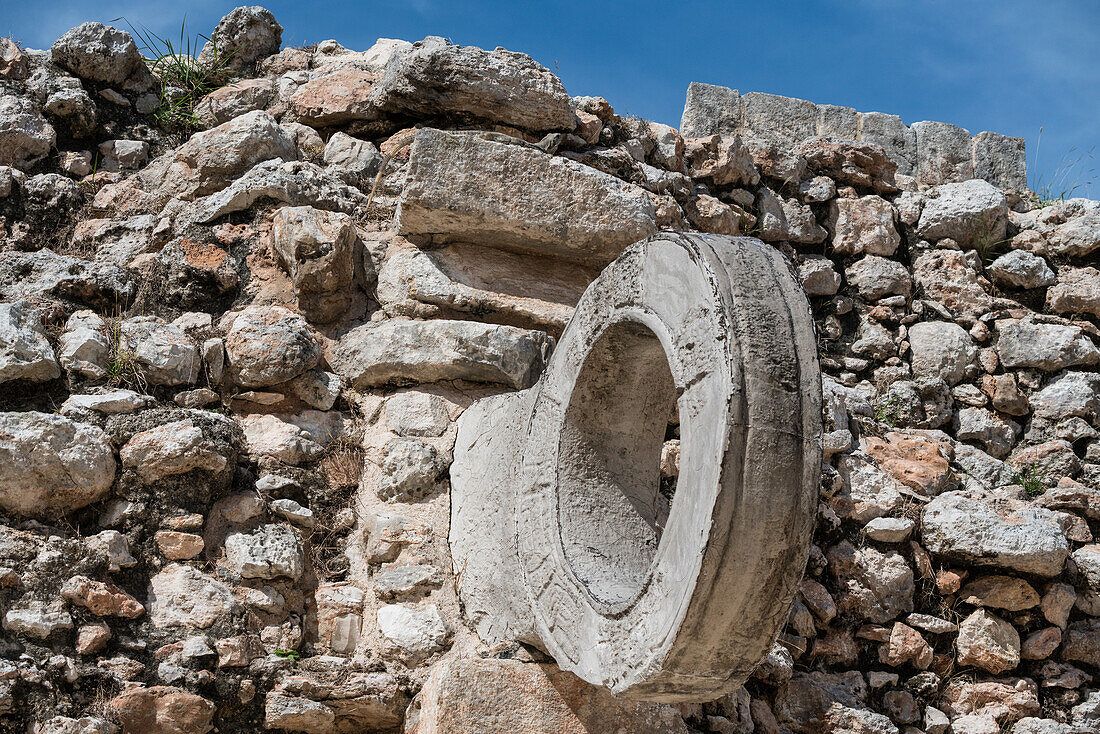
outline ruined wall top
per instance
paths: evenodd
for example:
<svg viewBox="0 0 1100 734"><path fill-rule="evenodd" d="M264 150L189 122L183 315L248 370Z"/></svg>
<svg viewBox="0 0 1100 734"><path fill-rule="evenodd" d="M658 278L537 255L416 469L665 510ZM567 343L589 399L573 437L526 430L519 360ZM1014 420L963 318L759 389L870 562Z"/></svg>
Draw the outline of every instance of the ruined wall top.
<svg viewBox="0 0 1100 734"><path fill-rule="evenodd" d="M804 100L759 92L740 93L734 89L692 81L689 86L680 128L684 138L736 133L748 142L790 150L807 138L822 136L878 144L898 166L898 174L915 176L919 185L934 185L979 178L1008 191L1024 191L1027 183L1024 139L986 131L973 136L965 129L948 123L925 121L906 126L899 116L876 112L861 112L849 107L814 103Z"/></svg>

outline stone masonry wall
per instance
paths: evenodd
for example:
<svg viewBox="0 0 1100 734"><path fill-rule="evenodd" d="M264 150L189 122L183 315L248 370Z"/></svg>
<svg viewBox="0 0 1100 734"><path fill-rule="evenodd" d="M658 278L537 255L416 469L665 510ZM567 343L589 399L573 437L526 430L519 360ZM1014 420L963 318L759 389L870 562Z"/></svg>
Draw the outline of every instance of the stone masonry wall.
<svg viewBox="0 0 1100 734"><path fill-rule="evenodd" d="M882 147L901 175L914 177L923 186L981 178L1007 191L1022 192L1027 188L1025 144L1023 139L986 131L973 136L965 129L948 123L925 121L906 126L898 116L877 112L862 113L847 107L814 103L799 99L758 92L741 95L738 91L719 86L694 82L689 85L680 131L686 137L699 137L717 134L735 134L746 140L756 140L780 149L791 149L807 138L818 136L869 143Z"/></svg>
<svg viewBox="0 0 1100 734"><path fill-rule="evenodd" d="M571 97L551 72L522 53L387 39L359 52L332 42L282 48L280 25L266 9L236 8L210 35L228 66L192 110L123 30L86 22L39 52L0 38L0 731L43 734L203 734L207 732L638 733L1087 734L1100 724L1100 269L1100 201L1041 201L1026 189L1022 140L947 126L693 83L680 129L617 114L602 97ZM586 286L629 245L664 229L757 237L784 257L810 297L824 379L824 455L813 545L786 627L751 677L716 700L672 705L626 700L562 671L521 633L459 600L464 567L451 561L449 479L459 415L476 400L535 385ZM671 488L679 471L680 427L674 412L653 465ZM509 522L491 507L469 524Z"/></svg>

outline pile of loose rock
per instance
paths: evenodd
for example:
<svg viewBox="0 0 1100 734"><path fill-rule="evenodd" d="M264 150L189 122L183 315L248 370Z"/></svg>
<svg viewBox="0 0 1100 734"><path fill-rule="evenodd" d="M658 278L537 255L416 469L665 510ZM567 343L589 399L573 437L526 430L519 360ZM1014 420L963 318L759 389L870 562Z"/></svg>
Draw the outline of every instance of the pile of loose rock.
<svg viewBox="0 0 1100 734"><path fill-rule="evenodd" d="M158 127L157 108L171 97L126 32L94 22L73 28L43 53L0 38L0 723L45 734L280 730L310 732L810 732L1080 734L1100 731L1100 544L1100 201L1042 201L1022 187L1022 142L928 122L908 128L884 116L693 84L681 131L617 114L602 98L569 96L555 75L522 53L457 46L435 37L414 44L386 39L359 53L332 41L281 49L281 27L264 8L234 9L211 34L235 76L196 105L191 136ZM534 647L483 645L462 615L448 549L448 472L458 416L474 399L534 384L585 286L628 245L663 228L757 236L786 255L812 300L825 379L825 450L815 544L785 632L746 685L715 702L675 706L621 701L560 671ZM675 438L668 441L661 470L675 475Z"/></svg>

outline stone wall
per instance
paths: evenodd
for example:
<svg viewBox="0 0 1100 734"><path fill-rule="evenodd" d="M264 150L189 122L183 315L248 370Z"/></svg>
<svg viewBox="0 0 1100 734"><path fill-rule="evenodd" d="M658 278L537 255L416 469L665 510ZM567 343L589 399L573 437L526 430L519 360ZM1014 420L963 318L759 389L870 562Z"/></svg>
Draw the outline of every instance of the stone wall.
<svg viewBox="0 0 1100 734"><path fill-rule="evenodd" d="M899 116L876 112L860 112L848 107L814 103L804 100L759 92L741 93L725 87L694 82L689 85L680 130L685 137L699 137L717 134L737 134L744 140L791 150L808 138L820 136L880 145L897 167L898 174L915 177L920 185L932 185L980 178L1008 191L1021 192L1027 188L1025 145L1023 139L986 131L973 136L967 130L949 123L926 121L905 125Z"/></svg>
<svg viewBox="0 0 1100 734"><path fill-rule="evenodd" d="M212 33L233 61L229 77L184 116L166 114L158 79L126 32L91 22L69 31L45 52L0 42L0 730L49 734L297 732L684 732L1074 733L1100 730L1100 382L1100 201L1041 201L1024 187L1023 146L1012 139L793 100L693 84L681 129L618 115L602 97L571 97L551 72L521 53L386 39L361 52L330 42L281 49L281 26L262 8L237 8ZM812 313L823 396L820 487L807 512L814 526L793 600L763 661L724 690L677 690L673 704L614 694L561 669L520 615L506 564L464 562L517 521L505 503L452 504L451 479L463 415L476 416L506 440L514 413L502 409L539 389L582 296L599 275L645 272L616 259L638 239L722 234L796 274ZM593 427L642 416L648 449L593 440L577 448L618 455L618 472L649 479L647 498L672 505L697 446L685 410L613 410L583 412ZM750 312L716 337L717 318L679 314L678 343L710 350L743 333L778 358L796 351L779 326L758 328ZM603 383L621 404L641 393L675 397L650 339L630 359L606 363ZM593 530L576 554L625 546ZM755 532L784 531L791 518L762 516ZM718 647L766 634L734 625ZM659 506L637 543L657 542ZM599 653L602 639L579 642L577 656ZM494 491L519 487L506 475Z"/></svg>

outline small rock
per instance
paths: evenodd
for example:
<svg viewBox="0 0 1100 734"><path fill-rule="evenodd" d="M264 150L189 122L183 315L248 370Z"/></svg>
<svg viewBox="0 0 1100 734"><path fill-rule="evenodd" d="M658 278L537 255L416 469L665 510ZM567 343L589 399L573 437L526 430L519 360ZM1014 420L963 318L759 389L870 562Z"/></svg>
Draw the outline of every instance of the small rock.
<svg viewBox="0 0 1100 734"><path fill-rule="evenodd" d="M1055 283L1056 279L1055 275L1043 258L1023 250L1013 250L1008 253L999 257L986 268L998 284L1025 289L1039 288L1049 286Z"/></svg>
<svg viewBox="0 0 1100 734"><path fill-rule="evenodd" d="M1025 580L1013 577L993 575L980 577L970 582L961 590L959 598L965 603L977 606L1004 609L1013 612L1031 608L1039 604L1039 595Z"/></svg>
<svg viewBox="0 0 1100 734"><path fill-rule="evenodd" d="M957 643L960 665L973 665L996 675L1015 668L1019 664L1021 645L1019 635L1010 624L980 608L966 618L960 625Z"/></svg>
<svg viewBox="0 0 1100 734"><path fill-rule="evenodd" d="M405 654L415 658L424 656L443 649L450 636L450 631L435 605L414 606L399 604L391 604L380 607L377 614L379 629L384 638L397 647Z"/></svg>
<svg viewBox="0 0 1100 734"><path fill-rule="evenodd" d="M157 531L155 538L160 552L170 560L189 560L204 552L204 541L201 535L175 531Z"/></svg>
<svg viewBox="0 0 1100 734"><path fill-rule="evenodd" d="M166 477L191 471L196 469L216 473L223 471L228 465L228 460L191 420L183 420L162 425L134 435L119 452L124 467L133 468L145 482L151 483Z"/></svg>
<svg viewBox="0 0 1100 734"><path fill-rule="evenodd" d="M284 577L295 580L303 573L304 565L302 545L297 533L285 524L266 524L249 533L231 533L225 540L226 561L231 570L244 578L270 579Z"/></svg>
<svg viewBox="0 0 1100 734"><path fill-rule="evenodd" d="M446 464L434 447L419 440L410 438L399 438L391 441L384 449L380 464L381 476L377 490L379 497L386 500L407 502L418 500L435 492L438 487L438 480L446 468Z"/></svg>
<svg viewBox="0 0 1100 734"><path fill-rule="evenodd" d="M915 527L914 521L907 518L894 518L880 517L872 520L864 527L864 531L868 538L879 542L890 543L899 543L907 540Z"/></svg>
<svg viewBox="0 0 1100 734"><path fill-rule="evenodd" d="M143 615L146 611L143 605L123 590L112 584L93 580L87 577L78 575L70 578L62 586L60 592L63 598L97 616L113 616L133 619Z"/></svg>
<svg viewBox="0 0 1100 734"><path fill-rule="evenodd" d="M0 383L19 379L35 382L43 382L58 378L61 373L52 348L44 333L41 314L29 302L20 300L12 303L0 303Z"/></svg>

